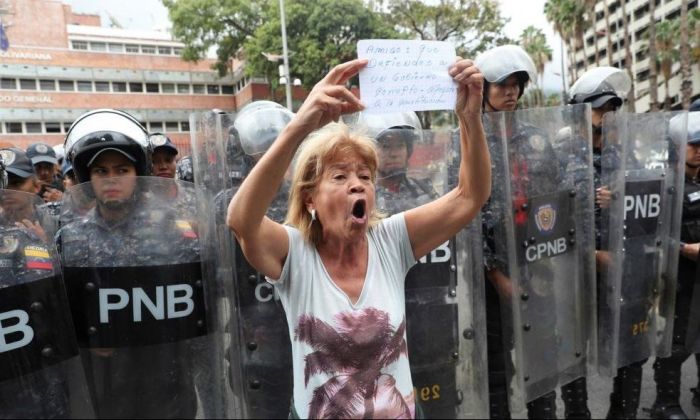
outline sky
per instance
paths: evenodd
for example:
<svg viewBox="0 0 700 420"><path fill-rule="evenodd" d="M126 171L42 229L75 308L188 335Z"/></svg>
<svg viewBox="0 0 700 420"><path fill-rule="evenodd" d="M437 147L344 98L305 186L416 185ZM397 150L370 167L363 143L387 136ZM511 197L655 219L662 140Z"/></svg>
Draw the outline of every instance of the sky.
<svg viewBox="0 0 700 420"><path fill-rule="evenodd" d="M110 15L117 20L121 26L127 29L156 30L164 30L170 27L167 10L160 0L62 0L65 4L70 4L75 12L82 13L99 13L102 17L103 25L109 25ZM544 83L545 90L561 92L562 87L560 55L560 42L559 37L555 35L551 25L546 19L543 12L545 0L499 0L503 15L510 18L510 22L505 27L506 34L513 39L518 39L523 29L529 25L533 25L543 30L553 51L553 61L545 67Z"/></svg>

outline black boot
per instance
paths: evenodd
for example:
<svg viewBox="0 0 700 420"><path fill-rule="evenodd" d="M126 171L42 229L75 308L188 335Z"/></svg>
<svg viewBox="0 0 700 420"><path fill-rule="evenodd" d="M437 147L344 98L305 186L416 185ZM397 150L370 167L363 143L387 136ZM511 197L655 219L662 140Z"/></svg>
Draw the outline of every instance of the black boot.
<svg viewBox="0 0 700 420"><path fill-rule="evenodd" d="M654 419L688 419L687 415L682 409L679 402L680 396L680 388L681 366L688 356L684 348L674 346L671 357L665 358L657 358L654 363L654 379L656 383L657 391L656 399L649 413L650 417Z"/></svg>
<svg viewBox="0 0 700 420"><path fill-rule="evenodd" d="M562 397L565 407L565 419L591 419L591 414L587 406L587 382L585 377L583 377L561 387Z"/></svg>
<svg viewBox="0 0 700 420"><path fill-rule="evenodd" d="M646 360L617 369L617 377L614 378L613 391L610 397L610 408L606 418L609 419L636 419L640 399L642 376L642 367Z"/></svg>
<svg viewBox="0 0 700 420"><path fill-rule="evenodd" d="M553 391L527 403L528 419L556 419L556 393Z"/></svg>

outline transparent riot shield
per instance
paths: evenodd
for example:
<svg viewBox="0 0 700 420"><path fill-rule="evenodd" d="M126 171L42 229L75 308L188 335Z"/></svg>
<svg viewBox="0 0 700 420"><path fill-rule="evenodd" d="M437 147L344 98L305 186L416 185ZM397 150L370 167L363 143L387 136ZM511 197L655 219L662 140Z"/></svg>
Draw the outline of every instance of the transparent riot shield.
<svg viewBox="0 0 700 420"><path fill-rule="evenodd" d="M50 215L44 212L43 201L33 194L3 189L0 194L0 366L0 418L85 418L93 415L63 279L60 264L53 240L55 232Z"/></svg>
<svg viewBox="0 0 700 420"><path fill-rule="evenodd" d="M611 199L601 204L601 242L598 291L599 295L599 372L609 376L616 376L617 369L653 356L668 357L671 349L682 201L684 171L685 139L670 135L668 122L676 113L654 113L642 114L606 114L603 123L602 173L602 188L609 190Z"/></svg>
<svg viewBox="0 0 700 420"><path fill-rule="evenodd" d="M82 359L96 415L100 418L204 418L229 416L225 404L228 387L224 386L223 350L216 332L217 321L211 296L215 287L202 276L201 244L198 232L199 224L193 184L162 178L123 176L97 179L73 187L64 194L64 212L72 213L70 203L82 203L84 197L93 197L95 206L82 215L75 217L81 209L77 209L56 235L64 268L66 285ZM75 194L82 199L71 199Z"/></svg>
<svg viewBox="0 0 700 420"><path fill-rule="evenodd" d="M501 307L507 384L512 413L523 411L526 403L587 374L587 363L595 361L591 358L595 293L594 287L592 174L590 140L590 111L586 105L485 114L484 119L493 165L492 195L484 214L489 220L487 232L492 254L486 276L498 292Z"/></svg>
<svg viewBox="0 0 700 420"><path fill-rule="evenodd" d="M486 344L480 224L478 220L420 260L407 274L405 288L406 303L408 352L416 398L427 418L482 418L488 416L488 405L485 348ZM458 149L453 151L452 134L449 130L435 131L428 130L420 131L407 127L384 130L378 141L380 161L376 186L377 208L389 216L425 204L444 194L452 185L448 173L458 171Z"/></svg>
<svg viewBox="0 0 700 420"><path fill-rule="evenodd" d="M208 245L201 250L205 264L205 277L220 286L221 315L224 319L229 383L235 397L232 408L235 417L256 418L285 418L289 413L293 384L291 346L285 314L272 286L246 260L233 234L226 224L226 212L231 199L257 158L244 152L238 131L234 124L236 116L228 114L205 113L191 115L191 125L198 128L192 135L195 177L200 213L212 215L200 229L203 242ZM282 222L286 213L286 189L283 187L267 215L276 221Z"/></svg>

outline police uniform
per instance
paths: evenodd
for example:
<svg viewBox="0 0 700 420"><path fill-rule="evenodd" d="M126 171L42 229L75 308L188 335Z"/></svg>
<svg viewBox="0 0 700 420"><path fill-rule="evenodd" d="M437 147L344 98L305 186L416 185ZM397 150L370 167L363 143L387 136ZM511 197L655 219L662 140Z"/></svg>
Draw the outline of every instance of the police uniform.
<svg viewBox="0 0 700 420"><path fill-rule="evenodd" d="M171 418L194 417L197 412L197 400L190 363L195 356L192 345L186 342L171 342L164 344L110 348L106 352L91 348L82 348L83 363L86 367L97 414L100 418ZM185 219L179 219L167 203L156 200L131 211L117 223L109 223L102 218L96 207L87 214L62 228L56 237L65 268L84 267L137 267L158 266L199 261L199 242L191 222ZM73 307L74 313L82 309ZM138 198L135 203L143 203Z"/></svg>
<svg viewBox="0 0 700 420"><path fill-rule="evenodd" d="M652 415L656 414L666 418L672 409L679 407L681 366L690 355L685 344L696 274L696 262L681 254L679 258L672 347L671 357L661 358L657 357L654 363L654 378L657 385L657 397L652 410ZM681 231L681 241L685 243L695 243L700 242L700 185L696 179L685 176Z"/></svg>
<svg viewBox="0 0 700 420"><path fill-rule="evenodd" d="M18 388L16 380L0 381L0 418L69 418L73 415L70 406L70 392L67 379L56 366L49 366L21 376L21 384ZM0 294L6 295L13 287L48 279L52 282L61 282L57 271L56 256L34 233L24 228L18 228L0 221ZM47 340L46 331L51 329L52 324L42 324L38 319L32 324L37 340ZM11 370L17 367L12 365L3 365L3 369Z"/></svg>
<svg viewBox="0 0 700 420"><path fill-rule="evenodd" d="M514 134L509 145L511 167L513 204L518 208L527 203L529 197L555 190L560 181L556 153L547 135L533 125L519 124L510 128ZM488 357L490 417L495 418L510 418L508 394L509 378L508 373L514 369L510 355L511 348L504 348L504 342L512 343L512 337L505 338L501 316L501 303L498 292L486 273L486 284L487 349ZM556 351L555 323L556 319L551 314L555 311L551 285L544 283L532 284L525 282L526 287L530 286L532 290L525 290L530 296L529 306L532 317L551 326L541 325L538 330L552 332L549 336L531 337L533 346L541 347L543 352ZM496 238L505 236L496 234L503 225L499 215L512 209L494 209L495 204L490 198L482 211L483 228L485 240L484 247L484 258L487 272L491 270L497 270L508 276L507 262L500 258L508 254L499 250L506 245L497 243ZM551 418L555 416L555 394L553 391L528 403L528 416L532 418ZM518 224L519 215L523 215L520 209L515 211L514 221ZM540 180L549 180L539 184L528 181L531 177ZM542 279L548 277L540 273L537 277ZM491 188L501 188L497 182ZM489 143L495 143L497 139L489 139ZM531 278L527 273L525 279Z"/></svg>

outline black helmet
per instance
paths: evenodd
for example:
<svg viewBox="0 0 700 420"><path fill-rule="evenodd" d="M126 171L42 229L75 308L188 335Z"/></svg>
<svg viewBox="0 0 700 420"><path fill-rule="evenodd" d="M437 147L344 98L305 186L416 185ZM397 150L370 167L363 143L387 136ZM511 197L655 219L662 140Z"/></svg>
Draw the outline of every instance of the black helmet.
<svg viewBox="0 0 700 420"><path fill-rule="evenodd" d="M631 87L631 81L625 71L616 68L604 66L595 68L584 73L574 84L569 92L570 104L575 104L590 103L593 109L601 107L606 103L612 100L616 107L620 107Z"/></svg>
<svg viewBox="0 0 700 420"><path fill-rule="evenodd" d="M143 127L134 117L125 112L112 109L99 109L82 115L74 122L66 136L65 146L67 158L72 162L77 181L81 183L89 181L89 167L100 154L105 151L117 151L134 163L137 175L142 176L150 175L151 169L151 155L148 132Z"/></svg>
<svg viewBox="0 0 700 420"><path fill-rule="evenodd" d="M185 156L178 161L176 168L176 178L180 180L194 183L194 177L193 164L191 156Z"/></svg>

